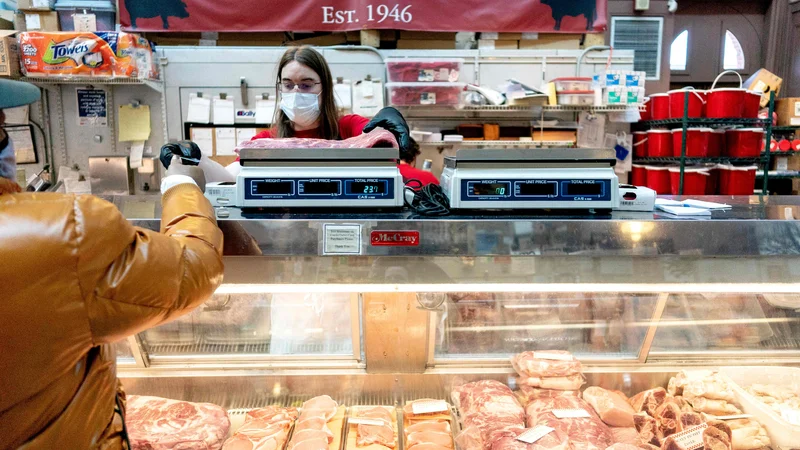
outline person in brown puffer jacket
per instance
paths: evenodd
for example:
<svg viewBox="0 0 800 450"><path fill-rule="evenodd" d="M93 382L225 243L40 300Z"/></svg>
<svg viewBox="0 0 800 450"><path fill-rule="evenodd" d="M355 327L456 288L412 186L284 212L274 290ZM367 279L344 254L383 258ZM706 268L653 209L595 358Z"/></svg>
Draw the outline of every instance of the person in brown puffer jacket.
<svg viewBox="0 0 800 450"><path fill-rule="evenodd" d="M127 449L123 428L124 394L116 377L115 355L110 345L126 337L173 319L192 310L209 298L222 281L222 234L216 223L213 208L201 193L204 182L200 169L173 164L163 182L161 233L131 226L114 205L93 196L49 193L22 193L14 180L13 150L6 134L0 130L0 449ZM32 85L0 79L0 109L35 102L40 94Z"/></svg>

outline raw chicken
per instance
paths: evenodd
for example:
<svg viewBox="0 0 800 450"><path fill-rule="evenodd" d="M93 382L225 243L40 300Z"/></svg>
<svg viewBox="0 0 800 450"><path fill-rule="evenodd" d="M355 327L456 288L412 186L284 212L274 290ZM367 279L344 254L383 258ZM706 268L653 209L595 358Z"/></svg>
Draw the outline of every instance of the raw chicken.
<svg viewBox="0 0 800 450"><path fill-rule="evenodd" d="M432 443L444 447L453 448L453 443L452 436L448 433L444 433L429 431L420 431L407 434L406 445L411 446L423 443Z"/></svg>
<svg viewBox="0 0 800 450"><path fill-rule="evenodd" d="M406 427L405 428L406 433L409 434L417 432L422 432L426 431L428 432L451 433L451 427L449 423L444 421L425 421L421 422L415 423Z"/></svg>
<svg viewBox="0 0 800 450"><path fill-rule="evenodd" d="M576 449L592 450L596 449L603 450L614 443L613 437L610 430L599 418L585 401L574 397L556 397L556 398L536 400L526 407L527 421L527 427L533 427L539 425L545 425L559 431L568 437L571 445ZM585 411L591 416L587 418L570 418L558 419L553 413L553 409L580 409Z"/></svg>
<svg viewBox="0 0 800 450"><path fill-rule="evenodd" d="M594 410L603 422L610 426L621 427L634 427L633 416L635 412L633 408L625 399L615 392L609 391L599 387L594 386L586 389L583 393L583 398Z"/></svg>

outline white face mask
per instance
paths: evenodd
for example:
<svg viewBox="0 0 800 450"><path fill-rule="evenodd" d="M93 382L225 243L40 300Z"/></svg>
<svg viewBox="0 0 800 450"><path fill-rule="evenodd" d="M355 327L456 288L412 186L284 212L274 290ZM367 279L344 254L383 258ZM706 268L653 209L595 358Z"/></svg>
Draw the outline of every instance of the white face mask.
<svg viewBox="0 0 800 450"><path fill-rule="evenodd" d="M16 159L12 141L11 141L9 137L8 144L4 149L0 149L0 176L12 180L16 180Z"/></svg>
<svg viewBox="0 0 800 450"><path fill-rule="evenodd" d="M319 94L299 93L291 92L281 94L281 109L291 121L303 128L310 127L316 122L320 115L319 101L318 98Z"/></svg>

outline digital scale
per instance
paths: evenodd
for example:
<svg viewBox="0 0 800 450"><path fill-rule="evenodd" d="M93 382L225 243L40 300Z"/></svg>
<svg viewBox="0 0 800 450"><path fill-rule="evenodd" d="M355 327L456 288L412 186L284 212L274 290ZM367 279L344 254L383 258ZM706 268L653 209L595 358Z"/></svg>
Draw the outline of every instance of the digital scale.
<svg viewBox="0 0 800 450"><path fill-rule="evenodd" d="M234 206L244 208L276 208L295 207L326 208L330 207L347 208L398 208L403 206L403 181L398 168L399 149L385 148L357 149L304 148L300 149L242 149L240 153L241 170L234 182L206 184L206 196L214 206Z"/></svg>
<svg viewBox="0 0 800 450"><path fill-rule="evenodd" d="M515 149L493 150L461 149L454 157L445 157L445 166L441 179L442 188L448 198L451 209L594 209L609 210L619 207L619 183L613 168L616 163L614 150L576 149Z"/></svg>

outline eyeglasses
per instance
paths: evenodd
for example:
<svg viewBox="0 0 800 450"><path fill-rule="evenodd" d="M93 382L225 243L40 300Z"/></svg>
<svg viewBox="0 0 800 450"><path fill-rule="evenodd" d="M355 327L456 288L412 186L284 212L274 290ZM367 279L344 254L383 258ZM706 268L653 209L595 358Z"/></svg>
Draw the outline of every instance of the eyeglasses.
<svg viewBox="0 0 800 450"><path fill-rule="evenodd" d="M294 91L295 87L299 92L304 93L308 93L312 91L316 85L320 85L322 82L302 82L298 84L288 81L284 81L281 85L282 92L287 93Z"/></svg>

